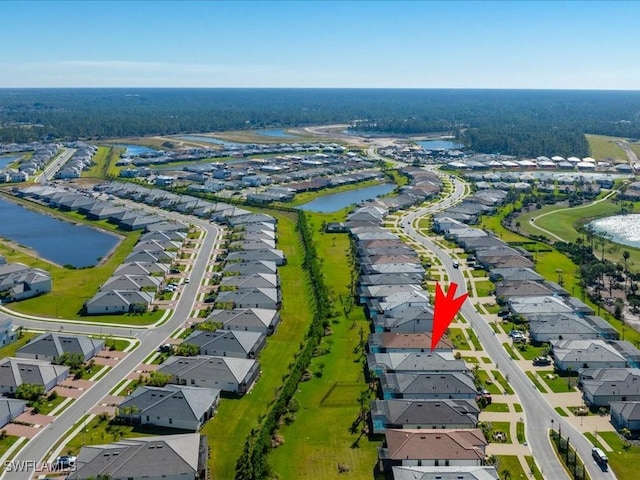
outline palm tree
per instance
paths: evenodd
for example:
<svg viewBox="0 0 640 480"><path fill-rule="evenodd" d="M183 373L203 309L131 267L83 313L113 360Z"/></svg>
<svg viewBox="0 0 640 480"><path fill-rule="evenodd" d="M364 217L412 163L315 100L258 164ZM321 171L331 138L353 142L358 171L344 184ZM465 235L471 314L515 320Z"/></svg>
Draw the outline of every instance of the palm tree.
<svg viewBox="0 0 640 480"><path fill-rule="evenodd" d="M511 471L507 469L503 469L501 472L502 478L504 480L510 480L512 477Z"/></svg>

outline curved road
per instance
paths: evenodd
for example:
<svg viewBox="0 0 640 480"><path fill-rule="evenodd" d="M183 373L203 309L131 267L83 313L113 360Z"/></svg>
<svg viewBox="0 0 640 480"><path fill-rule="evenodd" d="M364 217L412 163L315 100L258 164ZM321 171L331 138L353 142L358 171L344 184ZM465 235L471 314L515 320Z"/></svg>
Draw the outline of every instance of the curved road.
<svg viewBox="0 0 640 480"><path fill-rule="evenodd" d="M544 477L550 480L566 480L570 478L558 459L548 437L549 429L553 423L554 427L560 425L564 435L569 435L571 444L576 448L590 475L593 480L616 478L612 471L602 472L591 458L591 443L559 415L506 352L489 325L469 301L462 305L461 314L469 322L489 356L496 363L511 385L524 409L527 439L536 461ZM450 254L413 229L412 222L422 216L444 210L464 197L465 185L461 180L454 178L454 191L450 196L439 202L406 215L401 219L401 225L406 234L429 249L442 261L451 282L458 283L458 295L467 291L465 278L461 270L453 268Z"/></svg>
<svg viewBox="0 0 640 480"><path fill-rule="evenodd" d="M132 351L84 394L50 424L29 441L13 458L13 462L38 462L43 460L53 445L65 436L70 429L124 378L128 375L150 354L158 349L174 331L182 325L192 312L201 282L209 264L209 260L217 243L219 231L215 225L189 217L163 212L164 216L197 225L206 232L190 274L192 282L185 284L174 311L168 320L161 325L136 331L135 336L140 342L137 348ZM63 326L80 333L97 333L129 336L137 327L122 327L98 326L87 324L67 323ZM17 316L11 316L16 324L31 328L51 328L51 322L25 319ZM0 478L10 480L29 480L33 475L34 471L6 472ZM59 322L54 321L58 327Z"/></svg>

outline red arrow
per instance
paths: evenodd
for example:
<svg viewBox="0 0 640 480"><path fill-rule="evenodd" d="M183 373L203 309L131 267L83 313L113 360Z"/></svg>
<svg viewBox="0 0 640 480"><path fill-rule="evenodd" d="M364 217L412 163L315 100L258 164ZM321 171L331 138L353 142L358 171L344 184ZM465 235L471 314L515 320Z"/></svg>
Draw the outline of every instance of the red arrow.
<svg viewBox="0 0 640 480"><path fill-rule="evenodd" d="M436 292L434 308L433 328L431 346L431 351L433 351L462 305L469 293L463 294L457 298L454 297L458 284L452 282L445 298L445 296L438 282L436 285Z"/></svg>

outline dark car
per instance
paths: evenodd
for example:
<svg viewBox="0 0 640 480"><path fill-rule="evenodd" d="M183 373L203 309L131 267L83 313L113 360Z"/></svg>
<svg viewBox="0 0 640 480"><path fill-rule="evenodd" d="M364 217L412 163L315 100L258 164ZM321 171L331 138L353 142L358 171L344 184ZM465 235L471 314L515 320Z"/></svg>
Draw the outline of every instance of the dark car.
<svg viewBox="0 0 640 480"><path fill-rule="evenodd" d="M68 469L74 467L76 463L76 458L75 456L71 456L65 455L66 456L61 456L56 459L55 463L55 467L58 469Z"/></svg>

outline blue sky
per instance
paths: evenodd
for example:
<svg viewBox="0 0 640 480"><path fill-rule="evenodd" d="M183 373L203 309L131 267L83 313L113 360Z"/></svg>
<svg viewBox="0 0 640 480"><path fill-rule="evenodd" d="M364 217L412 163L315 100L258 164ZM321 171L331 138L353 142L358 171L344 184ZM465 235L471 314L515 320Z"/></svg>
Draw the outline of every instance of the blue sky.
<svg viewBox="0 0 640 480"><path fill-rule="evenodd" d="M4 1L0 1L0 87L265 87L488 88L640 89L640 41L637 31L640 3L635 1L530 1L473 2L469 1L263 1L110 1Z"/></svg>

